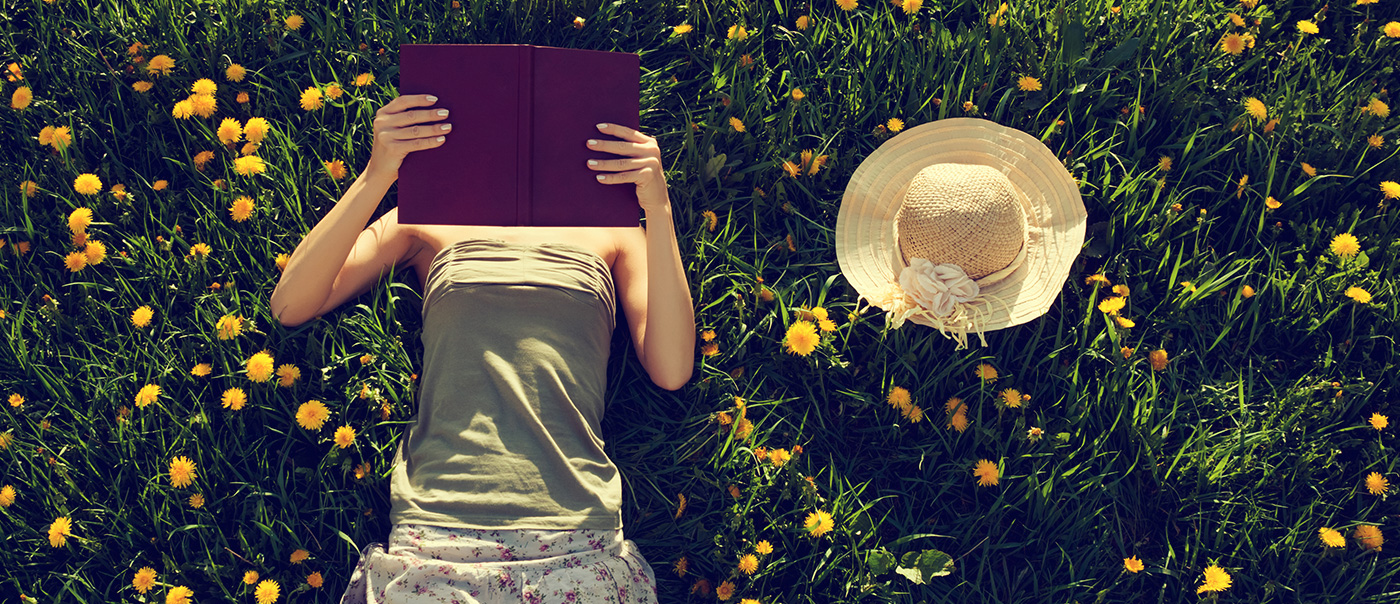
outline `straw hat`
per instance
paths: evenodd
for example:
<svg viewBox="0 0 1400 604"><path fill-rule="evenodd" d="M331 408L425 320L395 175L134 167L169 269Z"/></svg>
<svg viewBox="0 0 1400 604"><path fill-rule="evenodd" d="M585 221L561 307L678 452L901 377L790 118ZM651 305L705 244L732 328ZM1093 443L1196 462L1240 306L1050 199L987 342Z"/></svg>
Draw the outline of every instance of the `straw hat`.
<svg viewBox="0 0 1400 604"><path fill-rule="evenodd" d="M835 245L839 269L864 300L886 311L886 328L900 329L905 320L935 328L966 349L968 333L976 332L985 348L984 332L1021 324L1043 315L1057 297L1084 242L1087 214L1075 179L1043 143L1024 132L977 118L949 118L914 126L883 143L856 168L845 190L836 221Z"/></svg>

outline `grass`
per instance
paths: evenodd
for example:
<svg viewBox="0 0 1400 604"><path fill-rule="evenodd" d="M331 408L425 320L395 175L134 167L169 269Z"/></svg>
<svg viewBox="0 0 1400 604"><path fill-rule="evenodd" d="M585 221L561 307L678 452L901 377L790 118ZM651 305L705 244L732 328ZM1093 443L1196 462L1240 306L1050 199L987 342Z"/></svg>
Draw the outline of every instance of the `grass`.
<svg viewBox="0 0 1400 604"><path fill-rule="evenodd" d="M255 602L245 571L280 582L284 601L337 601L362 545L387 538L389 461L414 407L421 302L413 278L397 275L323 319L288 330L273 321L267 302L287 255L352 182L330 177L322 162L341 159L354 175L368 160L372 111L394 96L399 43L516 43L635 52L642 56L642 128L660 142L699 329L714 331L717 355L698 355L694 379L676 393L652 387L621 328L615 334L603 438L624 476L624 529L656 569L662 602L707 600L728 580L736 602L1197 602L1383 602L1397 598L1395 546L1367 549L1353 534L1367 524L1395 539L1399 508L1364 485L1371 472L1399 481L1393 426L1377 431L1367 418L1397 412L1397 215L1379 183L1400 180L1397 119L1361 110L1373 97L1390 104L1400 41L1383 33L1391 3L1260 2L1256 7L1198 0L1014 4L993 27L994 3L924 2L914 14L870 0L847 12L835 2L451 2L349 5L267 2L120 3L59 0L5 6L0 52L25 78L2 85L6 99L23 83L34 95L25 110L0 107L0 329L0 394L23 397L20 406L0 405L0 484L16 487L16 502L0 509L0 600L33 602L163 601L174 586L189 586L196 602ZM845 183L861 160L891 136L892 117L906 126L972 114L1040 137L1082 184L1090 234L1058 301L1044 316L961 351L922 325L887 331L875 312L862 314L835 261L833 229ZM262 175L240 176L214 132L222 118L269 120ZM784 351L786 328L819 305L838 326L806 357ZM106 261L71 271L68 217L79 206L93 210L87 235L106 244ZM174 119L170 111L200 77L218 82L218 112L211 118ZM244 362L260 349L301 372L291 387L249 381ZM1093 273L1129 287L1126 330L1096 307L1110 292L1085 284ZM298 405L314 398L333 410L326 428L308 432L292 420ZM311 112L298 107L301 91L336 81L346 94ZM807 150L830 159L816 174L789 177L781 166ZM893 387L906 388L927 417L912 422L886 401ZM194 485L172 488L167 468L177 454L197 462ZM60 153L36 141L44 125L70 126L73 144ZM1216 595L1196 593L1210 564L1228 571L1233 584ZM956 396L968 404L966 432L947 429L943 402ZM999 485L979 488L970 470L980 458L999 464ZM735 566L762 539L774 546L751 577ZM1249 31L1256 42L1236 57L1219 50L1223 35ZM812 537L803 523L817 509L832 514L834 530ZM66 545L51 547L47 529L61 515L74 523ZM1342 232L1358 238L1361 251L1349 260L1328 250ZM145 77L146 61L163 53L177 62L170 76ZM222 340L215 325L226 315L246 317L241 335ZM92 197L74 191L78 174L99 175L104 191ZM228 208L243 194L256 201L249 220L233 221ZM248 394L243 410L224 409L219 396L235 386ZM1031 396L1019 410L994 403L1006 387ZM354 446L341 450L330 439L344 423L359 431ZM144 597L131 580L146 565L160 574ZM803 448L778 468L754 451ZM1262 100L1272 125L1247 116L1245 98ZM143 385L162 387L155 404L134 407ZM1324 547L1320 527L1342 531L1345 547ZM130 314L145 304L155 311L149 326L135 327ZM248 68L241 83L223 77L230 61ZM1039 78L1041 91L1021 92L1020 76ZM1170 359L1160 372L1146 358L1157 349ZM1344 294L1352 286L1374 296L1363 305ZM999 373L988 383L973 373L984 362ZM216 155L201 171L192 160L202 150ZM1315 20L1319 34L1300 33L1299 20ZM738 397L752 429L740 435ZM293 32L282 21L294 13L306 22ZM1132 555L1146 568L1123 570Z"/></svg>

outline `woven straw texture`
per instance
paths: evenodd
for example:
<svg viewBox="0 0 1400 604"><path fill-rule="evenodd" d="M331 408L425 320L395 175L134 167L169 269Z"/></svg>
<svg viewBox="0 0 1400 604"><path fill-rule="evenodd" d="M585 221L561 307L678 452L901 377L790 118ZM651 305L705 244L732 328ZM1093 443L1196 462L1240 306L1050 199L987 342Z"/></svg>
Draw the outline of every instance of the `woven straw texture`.
<svg viewBox="0 0 1400 604"><path fill-rule="evenodd" d="M926 258L935 264L950 263L958 265L974 280L1006 267L1018 254L1026 238L1025 215L1006 177L999 171L988 166L971 164L941 163L928 166L916 174L895 217L895 226L904 263L909 264L912 258Z"/></svg>
<svg viewBox="0 0 1400 604"><path fill-rule="evenodd" d="M940 163L972 164L992 167L1004 175L1026 219L1026 259L1010 275L980 290L983 295L995 294L1010 303L1010 310L976 301L987 315L975 325L985 332L1021 324L1043 315L1056 299L1084 242L1087 216L1075 179L1045 145L1026 133L978 118L947 118L909 128L882 144L857 167L846 187L836 222L835 242L839 268L853 288L864 297L874 294L879 288L894 280L907 263L899 250L894 221L905 193L923 168ZM919 316L909 320L931 326ZM976 243L964 241L957 244L978 247ZM922 236L914 235L908 241L922 241Z"/></svg>

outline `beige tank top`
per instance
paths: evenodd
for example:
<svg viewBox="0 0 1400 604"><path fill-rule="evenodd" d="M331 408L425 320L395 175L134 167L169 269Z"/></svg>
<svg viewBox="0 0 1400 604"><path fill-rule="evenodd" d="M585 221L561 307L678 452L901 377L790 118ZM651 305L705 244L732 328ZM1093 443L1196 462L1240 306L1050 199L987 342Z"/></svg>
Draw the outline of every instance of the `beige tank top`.
<svg viewBox="0 0 1400 604"><path fill-rule="evenodd" d="M423 299L423 369L418 395L418 411L396 453L390 482L391 522L485 529L621 529L621 476L604 451L600 431L607 381L606 371L615 321L615 292L610 268L604 259L582 247L561 243L527 244L491 239L472 239L449 244L430 262Z"/></svg>

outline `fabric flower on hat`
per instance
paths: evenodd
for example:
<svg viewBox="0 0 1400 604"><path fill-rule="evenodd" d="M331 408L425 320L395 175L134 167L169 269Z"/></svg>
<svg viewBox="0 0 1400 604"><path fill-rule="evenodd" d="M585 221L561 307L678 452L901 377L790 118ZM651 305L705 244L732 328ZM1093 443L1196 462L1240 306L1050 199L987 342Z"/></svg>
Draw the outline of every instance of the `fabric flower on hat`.
<svg viewBox="0 0 1400 604"><path fill-rule="evenodd" d="M979 285L970 278L960 266L951 263L935 264L925 258L912 258L911 263L902 270L899 276L899 282L904 291L926 310L939 317L946 317L953 312L955 303L962 302L970 302L976 298L979 292Z"/></svg>

